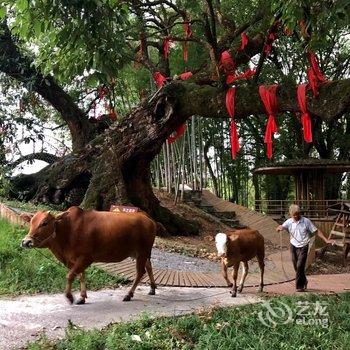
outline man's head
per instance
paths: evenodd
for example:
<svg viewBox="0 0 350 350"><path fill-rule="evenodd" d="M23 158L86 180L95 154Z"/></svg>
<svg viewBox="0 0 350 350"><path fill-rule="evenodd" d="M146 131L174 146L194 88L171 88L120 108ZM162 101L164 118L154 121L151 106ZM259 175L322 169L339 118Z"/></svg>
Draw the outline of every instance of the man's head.
<svg viewBox="0 0 350 350"><path fill-rule="evenodd" d="M295 221L299 221L301 217L300 211L300 207L298 205L294 204L292 204L291 206L290 204L289 211L290 217L294 219Z"/></svg>

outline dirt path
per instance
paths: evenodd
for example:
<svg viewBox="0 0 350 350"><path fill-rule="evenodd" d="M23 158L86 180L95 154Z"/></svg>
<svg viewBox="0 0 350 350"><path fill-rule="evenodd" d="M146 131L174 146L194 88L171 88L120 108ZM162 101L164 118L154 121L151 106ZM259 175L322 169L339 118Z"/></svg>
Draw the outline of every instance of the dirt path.
<svg viewBox="0 0 350 350"><path fill-rule="evenodd" d="M113 322L130 321L138 318L145 313L151 316L171 316L184 314L210 308L214 306L227 306L240 305L259 302L261 300L257 296L246 294L240 295L236 298L232 298L227 289L217 288L183 288L159 287L156 297L147 295L149 287L141 286L136 292L133 301L125 303L121 301L126 292L127 286L114 290L105 290L89 293L88 303L82 306L70 305L66 302L62 294L27 296L5 299L0 299L0 349L4 350L17 348L24 345L29 341L34 341L44 331L50 339L64 337L64 330L69 320L85 329L99 328L100 329Z"/></svg>

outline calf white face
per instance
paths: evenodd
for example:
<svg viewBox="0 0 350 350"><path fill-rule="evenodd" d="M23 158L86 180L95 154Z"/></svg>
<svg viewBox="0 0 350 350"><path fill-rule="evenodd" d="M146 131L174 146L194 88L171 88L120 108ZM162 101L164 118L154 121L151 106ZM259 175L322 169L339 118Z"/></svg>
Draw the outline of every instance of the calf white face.
<svg viewBox="0 0 350 350"><path fill-rule="evenodd" d="M227 251L227 235L224 233L218 233L215 238L215 241L218 254L219 257L224 256L226 255Z"/></svg>

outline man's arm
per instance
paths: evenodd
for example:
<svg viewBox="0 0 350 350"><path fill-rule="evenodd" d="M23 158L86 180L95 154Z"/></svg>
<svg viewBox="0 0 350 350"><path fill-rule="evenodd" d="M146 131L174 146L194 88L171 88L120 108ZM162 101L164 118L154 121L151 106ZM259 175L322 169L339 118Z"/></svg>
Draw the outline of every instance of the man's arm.
<svg viewBox="0 0 350 350"><path fill-rule="evenodd" d="M279 225L276 229L277 232L280 232L287 229L284 227L282 226L284 225Z"/></svg>
<svg viewBox="0 0 350 350"><path fill-rule="evenodd" d="M318 229L317 232L318 237L319 237L327 244L334 244L334 241L330 240L331 239L326 238L322 231Z"/></svg>

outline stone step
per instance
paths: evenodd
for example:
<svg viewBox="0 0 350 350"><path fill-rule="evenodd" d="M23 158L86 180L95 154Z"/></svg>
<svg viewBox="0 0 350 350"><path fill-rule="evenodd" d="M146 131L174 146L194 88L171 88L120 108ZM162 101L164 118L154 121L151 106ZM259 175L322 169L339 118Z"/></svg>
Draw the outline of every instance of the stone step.
<svg viewBox="0 0 350 350"><path fill-rule="evenodd" d="M231 227L238 228L236 227L240 226L239 221L234 219L232 219L222 218L221 221L227 225Z"/></svg>
<svg viewBox="0 0 350 350"><path fill-rule="evenodd" d="M216 215L216 212L213 206L211 205L200 205L199 208L204 211L214 215Z"/></svg>

